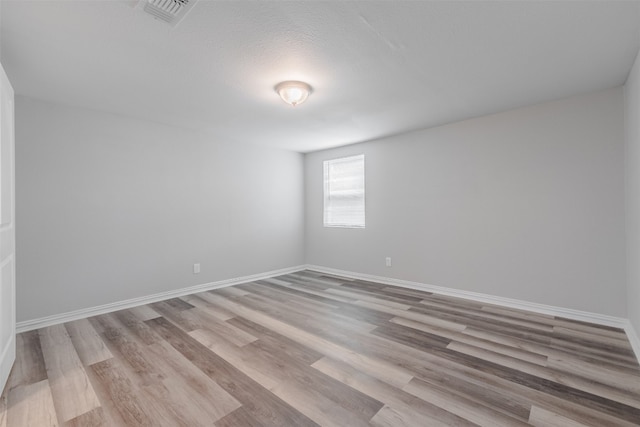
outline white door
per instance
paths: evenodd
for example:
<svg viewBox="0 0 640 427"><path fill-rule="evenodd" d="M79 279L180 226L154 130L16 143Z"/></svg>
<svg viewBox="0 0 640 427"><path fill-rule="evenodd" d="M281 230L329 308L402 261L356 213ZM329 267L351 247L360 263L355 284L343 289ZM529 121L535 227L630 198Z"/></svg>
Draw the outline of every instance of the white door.
<svg viewBox="0 0 640 427"><path fill-rule="evenodd" d="M15 227L14 142L14 92L3 69L0 64L0 394L4 387L15 358Z"/></svg>

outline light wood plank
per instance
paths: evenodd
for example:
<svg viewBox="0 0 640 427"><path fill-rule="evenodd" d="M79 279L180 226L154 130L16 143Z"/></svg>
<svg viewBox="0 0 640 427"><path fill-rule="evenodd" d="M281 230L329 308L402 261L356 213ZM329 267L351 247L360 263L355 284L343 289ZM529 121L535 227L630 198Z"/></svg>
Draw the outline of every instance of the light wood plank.
<svg viewBox="0 0 640 427"><path fill-rule="evenodd" d="M114 328L109 325L117 325L114 319L117 315L102 315L97 320L105 326L104 335L112 352L121 356L123 361L122 366L127 376L144 397L141 403L146 414L155 418L152 424L157 424L157 420L166 419L165 424L188 425L201 425L207 420L214 421L237 407L237 405L221 414L218 407L209 403L212 396L221 400L221 405L224 409L229 401L223 391L205 384L197 376L202 373L193 374L194 368L187 363L176 368L171 356L176 352L165 343L146 345L141 341L127 328Z"/></svg>
<svg viewBox="0 0 640 427"><path fill-rule="evenodd" d="M466 403L467 406L457 404L458 398L447 395L448 404L444 405L435 404L433 399L425 400L415 393L407 393L415 390L409 386L416 380L414 379L401 390L390 386L360 372L355 369L337 361L325 357L311 365L316 369L382 402L387 406L400 412L420 413L427 417L433 417L441 421L463 423L456 415L469 421L477 422L460 414L461 410L457 410L461 407L469 411L469 407L486 412L492 416L483 417L493 423L498 423L502 420L509 420L511 427L525 424L514 418L508 417L496 411L492 411L475 402ZM481 419L475 414L471 414L476 418Z"/></svg>
<svg viewBox="0 0 640 427"><path fill-rule="evenodd" d="M9 394L8 404L7 423L10 426L58 426L57 412L53 400L51 389L48 380L44 380L39 382L31 384L19 386L12 389Z"/></svg>
<svg viewBox="0 0 640 427"><path fill-rule="evenodd" d="M61 422L65 422L101 406L71 340L63 325L57 325L39 330L40 341L56 411Z"/></svg>
<svg viewBox="0 0 640 427"><path fill-rule="evenodd" d="M640 382L637 377L624 372L595 363L589 363L579 359L568 357L568 355L558 354L552 354L548 359L547 367L595 381L603 384L616 387L636 395L640 395Z"/></svg>
<svg viewBox="0 0 640 427"><path fill-rule="evenodd" d="M211 297L243 317L265 326L291 339L328 356L350 363L356 364L366 372L371 372L375 376L391 384L402 387L412 379L414 375L402 368L355 352L327 340L318 337L301 329L277 320L251 309L219 296L211 296Z"/></svg>
<svg viewBox="0 0 640 427"><path fill-rule="evenodd" d="M595 344L601 344L628 349L630 348L630 344L626 336L622 335L603 335L595 334L592 332L594 328L588 331L572 329L565 326L554 326L553 330L555 337L580 338L584 340L593 342Z"/></svg>
<svg viewBox="0 0 640 427"><path fill-rule="evenodd" d="M390 320L390 322L440 336L462 343L468 344L480 348L522 360L524 360L542 366L547 366L547 356L515 347L509 346L478 338L462 333L432 326L411 320L395 317Z"/></svg>
<svg viewBox="0 0 640 427"><path fill-rule="evenodd" d="M231 319L236 316L235 314L206 300L206 293L203 293L195 295L189 295L182 298L197 308L218 319L224 321Z"/></svg>
<svg viewBox="0 0 640 427"><path fill-rule="evenodd" d="M47 377L46 367L44 361L38 331L34 330L16 335L16 351L21 357L17 356L6 387L10 389L22 385L27 385L39 382L45 380Z"/></svg>
<svg viewBox="0 0 640 427"><path fill-rule="evenodd" d="M432 385L413 378L403 389L405 391L440 408L457 415L479 426L488 427L502 426L507 427L514 426L525 426L528 424L487 407L476 401L462 397L443 388L437 388Z"/></svg>
<svg viewBox="0 0 640 427"><path fill-rule="evenodd" d="M316 311L311 312L296 308L294 304L287 304L257 295L252 294L247 296L240 303L255 310L266 314L281 321L308 329L310 332L320 334L337 330L347 330L357 332L368 332L375 328L375 325L345 316L338 312L330 310Z"/></svg>
<svg viewBox="0 0 640 427"><path fill-rule="evenodd" d="M533 318L524 319L517 317L512 317L506 318L505 315L498 315L482 310L482 307L472 308L462 308L444 303L440 301L435 301L431 299L421 301L421 308L428 308L437 313L443 313L458 319L462 323L471 323L475 321L483 321L507 323L516 326L521 326L544 332L552 333L555 327L544 321L540 323Z"/></svg>
<svg viewBox="0 0 640 427"><path fill-rule="evenodd" d="M240 402L248 411L252 417L260 417L264 419L262 423L269 425L280 425L315 426L315 423L248 377L236 368L198 342L186 333L162 318L148 320L148 324L164 337L167 342L177 350L194 365L216 382L226 391Z"/></svg>
<svg viewBox="0 0 640 427"><path fill-rule="evenodd" d="M439 318L416 312L395 309L387 306L366 301L356 301L355 304L360 306L369 308L393 315L399 317L420 322L439 327L452 330L459 331L465 330L467 325L461 323L440 319Z"/></svg>
<svg viewBox="0 0 640 427"><path fill-rule="evenodd" d="M82 319L75 321L66 323L65 326L78 355L86 367L95 363L103 361L113 357L111 353L90 323L87 319Z"/></svg>
<svg viewBox="0 0 640 427"><path fill-rule="evenodd" d="M105 407L113 409L111 415L107 418L111 418L110 424L124 424L134 426L153 426L153 417L144 407L138 395L138 391L132 383L127 375L116 360L112 359L108 359L91 366L90 370L95 378L96 390L99 396L103 391L102 399L108 403Z"/></svg>
<svg viewBox="0 0 640 427"><path fill-rule="evenodd" d="M145 321L157 318L162 316L154 310L148 305L143 305L137 307L129 308L128 310L141 321Z"/></svg>
<svg viewBox="0 0 640 427"><path fill-rule="evenodd" d="M107 427L113 425L107 419L104 411L102 407L98 407L73 419L68 421L63 424L64 427Z"/></svg>
<svg viewBox="0 0 640 427"><path fill-rule="evenodd" d="M640 370L637 366L633 367L626 363L620 364L614 357L608 358L604 355L587 354L569 349L552 346L549 341L546 343L519 338L481 329L477 327L471 326L464 330L462 333L484 340L511 347L516 348L551 357L569 357L578 360L591 360L598 364L604 365L621 371L634 376L640 375Z"/></svg>
<svg viewBox="0 0 640 427"><path fill-rule="evenodd" d="M227 287L219 289L219 293L223 295L225 295L229 297L240 297L248 295L248 292L238 287Z"/></svg>
<svg viewBox="0 0 640 427"><path fill-rule="evenodd" d="M314 391L311 387L305 386L295 381L286 381L273 388L271 391L277 396L285 401L319 425L331 427L342 427L346 425L355 427L360 426L365 427L369 425L367 420L359 418L353 413L348 411L328 398Z"/></svg>
<svg viewBox="0 0 640 427"><path fill-rule="evenodd" d="M396 409L386 405L371 419L370 423L372 426L383 427L413 427L418 426L441 427L450 427L453 425L440 421L436 419L417 412L408 408Z"/></svg>
<svg viewBox="0 0 640 427"><path fill-rule="evenodd" d="M536 406L532 406L531 413L529 420L529 423L534 426L541 427L586 427L586 425L542 408Z"/></svg>
<svg viewBox="0 0 640 427"><path fill-rule="evenodd" d="M210 315L206 312L197 309L191 311L186 315L196 323L201 324L203 329L209 330L229 342L239 347L241 347L256 341L256 337L232 325L225 321L222 321Z"/></svg>
<svg viewBox="0 0 640 427"><path fill-rule="evenodd" d="M491 351L460 343L452 342L446 348L473 356L493 363L497 363L503 366L533 375L539 378L548 380L596 395L606 395L610 399L640 409L640 395L636 394L632 394L615 386L609 386L585 379L581 377L571 375L565 372L549 368L543 368L533 364L496 353Z"/></svg>
<svg viewBox="0 0 640 427"><path fill-rule="evenodd" d="M355 301L350 298L336 295L314 289L304 288L294 284L286 282L282 283L282 282L277 283L272 281L272 283L276 284L279 286L297 291L301 291L308 294L322 297L328 300L332 300L338 302L345 302L350 303Z"/></svg>
<svg viewBox="0 0 640 427"><path fill-rule="evenodd" d="M198 329L194 331L189 332L189 335L208 348L225 360L233 365L249 377L265 388L270 390L280 383L279 379L276 375L272 375L270 369L262 364L251 354L228 342L211 331Z"/></svg>
<svg viewBox="0 0 640 427"><path fill-rule="evenodd" d="M225 416L240 407L241 403L221 387L218 383L191 364L186 362L180 353L168 343L164 341L146 347L155 360L160 360L161 362L165 379L163 381L171 391L171 395L174 399L182 401L186 408L192 413L199 413L199 419L204 423L209 423Z"/></svg>
<svg viewBox="0 0 640 427"><path fill-rule="evenodd" d="M353 299L357 301L365 301L390 307L401 310L407 310L411 308L411 305L394 302L386 300L382 298L375 297L369 296L365 294L354 292L348 291L344 289L328 289L327 292L330 293L348 297Z"/></svg>

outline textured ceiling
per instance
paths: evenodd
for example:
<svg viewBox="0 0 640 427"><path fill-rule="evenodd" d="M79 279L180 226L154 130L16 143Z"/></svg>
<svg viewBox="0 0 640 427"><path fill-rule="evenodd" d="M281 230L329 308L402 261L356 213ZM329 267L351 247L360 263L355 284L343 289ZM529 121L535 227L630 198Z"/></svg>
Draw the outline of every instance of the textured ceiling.
<svg viewBox="0 0 640 427"><path fill-rule="evenodd" d="M333 1L199 1L177 28L171 28L136 9L132 1L1 1L1 58L17 93L50 101L133 116L207 132L218 140L266 145L304 152L387 136L623 84L640 45L640 3L633 1L616 2L544 1L465 2ZM315 89L306 103L293 109L282 102L272 88L277 82L290 79L305 80Z"/></svg>

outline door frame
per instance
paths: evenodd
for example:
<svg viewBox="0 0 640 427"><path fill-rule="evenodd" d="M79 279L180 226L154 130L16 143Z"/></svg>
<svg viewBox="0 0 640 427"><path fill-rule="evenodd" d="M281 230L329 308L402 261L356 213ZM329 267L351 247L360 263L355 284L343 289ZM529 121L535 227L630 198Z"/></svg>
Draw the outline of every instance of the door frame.
<svg viewBox="0 0 640 427"><path fill-rule="evenodd" d="M4 70L0 63L0 391L4 389L16 356L16 343L15 258L15 137L14 102L14 91Z"/></svg>

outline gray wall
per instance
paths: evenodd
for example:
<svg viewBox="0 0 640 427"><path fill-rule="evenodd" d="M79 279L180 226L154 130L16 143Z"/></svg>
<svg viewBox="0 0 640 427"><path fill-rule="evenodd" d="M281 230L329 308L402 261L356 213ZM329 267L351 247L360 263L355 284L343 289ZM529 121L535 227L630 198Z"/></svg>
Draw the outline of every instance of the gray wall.
<svg viewBox="0 0 640 427"><path fill-rule="evenodd" d="M212 141L202 135L176 128L93 111L71 108L17 96L16 116L17 254L17 303L18 321L27 320L209 282L299 265L304 262L303 223L303 156L296 153ZM202 273L194 276L191 265L201 263Z"/></svg>
<svg viewBox="0 0 640 427"><path fill-rule="evenodd" d="M328 267L419 282L609 315L626 317L624 202L624 137L622 88L617 88L584 96L511 111L384 139L305 155L306 255L308 263ZM322 160L359 153L366 155L366 229L335 229L322 227ZM385 267L384 256L392 256L393 267Z"/></svg>
<svg viewBox="0 0 640 427"><path fill-rule="evenodd" d="M640 334L640 59L637 58L625 86L625 134L626 186L626 208L627 264L628 316L636 332Z"/></svg>
<svg viewBox="0 0 640 427"><path fill-rule="evenodd" d="M65 107L19 96L16 100L17 269L18 321L22 321L209 282L298 265L307 263L624 317L627 312L640 331L640 265L628 262L628 291L625 287L624 171L623 93L621 88L512 111L394 137L305 155L281 151L215 141L185 130L103 113ZM361 230L322 228L322 160L359 153L367 154L367 229ZM639 169L640 140L638 70L637 64L627 85L627 201L628 253L631 260L638 260L640 241L638 220L640 210ZM202 263L202 274L192 275L192 263ZM384 267L385 256L393 257L393 268Z"/></svg>

